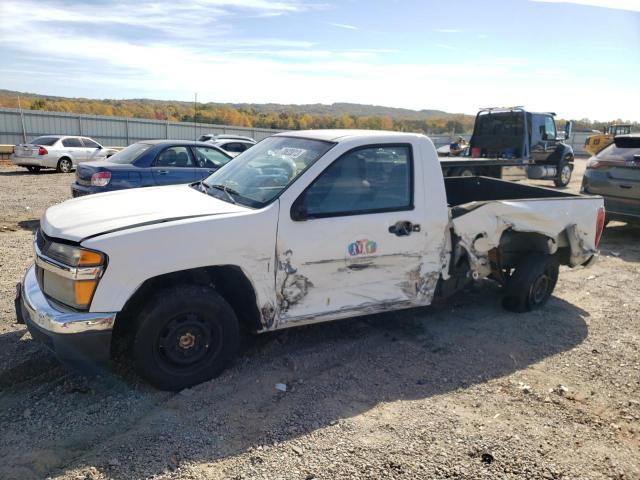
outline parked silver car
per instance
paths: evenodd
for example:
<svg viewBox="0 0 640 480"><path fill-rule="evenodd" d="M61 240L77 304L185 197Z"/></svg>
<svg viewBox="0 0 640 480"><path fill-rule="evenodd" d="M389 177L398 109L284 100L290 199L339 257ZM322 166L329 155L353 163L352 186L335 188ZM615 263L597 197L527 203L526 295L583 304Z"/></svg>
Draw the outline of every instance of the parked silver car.
<svg viewBox="0 0 640 480"><path fill-rule="evenodd" d="M14 152L10 157L14 165L24 167L35 174L44 168L54 168L59 172L68 173L80 162L96 160L103 160L118 152L115 150L107 149L91 138L78 136L49 135L39 137L27 144L22 144L14 146Z"/></svg>
<svg viewBox="0 0 640 480"><path fill-rule="evenodd" d="M256 141L250 137L227 134L207 134L201 136L199 140L210 143L220 148L233 157L238 155L256 144Z"/></svg>

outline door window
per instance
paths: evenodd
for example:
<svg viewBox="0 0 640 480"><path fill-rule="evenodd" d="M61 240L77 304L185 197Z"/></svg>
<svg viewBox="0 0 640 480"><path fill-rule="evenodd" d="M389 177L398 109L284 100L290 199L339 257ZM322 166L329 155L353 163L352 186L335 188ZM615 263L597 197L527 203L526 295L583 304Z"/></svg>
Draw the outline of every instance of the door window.
<svg viewBox="0 0 640 480"><path fill-rule="evenodd" d="M556 130L555 123L552 117L547 116L545 119L544 129L545 129L546 140L555 140L557 136L556 134Z"/></svg>
<svg viewBox="0 0 640 480"><path fill-rule="evenodd" d="M100 145L96 142L90 139L86 138L82 138L82 141L83 143L86 148L92 148L96 149L100 148Z"/></svg>
<svg viewBox="0 0 640 480"><path fill-rule="evenodd" d="M80 148L84 148L84 147L79 138L74 137L70 137L62 140L62 143L64 147Z"/></svg>
<svg viewBox="0 0 640 480"><path fill-rule="evenodd" d="M192 159L186 146L174 146L166 149L157 157L155 165L157 167L194 167Z"/></svg>
<svg viewBox="0 0 640 480"><path fill-rule="evenodd" d="M201 168L218 168L222 166L227 163L230 159L224 154L218 150L214 148L200 147L195 147L195 154L197 166Z"/></svg>
<svg viewBox="0 0 640 480"><path fill-rule="evenodd" d="M404 210L412 209L412 158L410 145L387 145L361 148L344 154L330 165L303 194L307 217L316 218Z"/></svg>

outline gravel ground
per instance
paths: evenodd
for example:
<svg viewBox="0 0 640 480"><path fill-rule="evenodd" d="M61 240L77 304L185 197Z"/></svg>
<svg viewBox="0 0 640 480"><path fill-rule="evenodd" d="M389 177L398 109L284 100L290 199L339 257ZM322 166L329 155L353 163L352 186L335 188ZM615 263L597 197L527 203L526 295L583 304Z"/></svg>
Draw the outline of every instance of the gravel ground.
<svg viewBox="0 0 640 480"><path fill-rule="evenodd" d="M16 324L13 308L14 286L31 260L31 233L46 206L68 199L73 175L49 173L33 175L8 167L0 167L0 479L117 479L148 478L307 479L365 478L380 479L452 478L640 479L640 229L612 222L603 237L601 259L592 269L562 269L555 296L542 311L518 315L501 310L496 286L484 281L440 306L301 328L250 339L236 364L217 379L177 394L154 391L121 364L89 381L69 373L31 339L23 326ZM580 160L571 190L577 190L585 162ZM286 383L287 392L277 391L275 383Z"/></svg>

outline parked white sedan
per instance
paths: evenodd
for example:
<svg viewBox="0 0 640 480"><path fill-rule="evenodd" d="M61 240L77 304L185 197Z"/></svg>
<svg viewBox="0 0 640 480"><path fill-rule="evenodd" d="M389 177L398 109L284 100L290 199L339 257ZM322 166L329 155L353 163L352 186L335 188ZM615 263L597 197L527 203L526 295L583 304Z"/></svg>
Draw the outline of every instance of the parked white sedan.
<svg viewBox="0 0 640 480"><path fill-rule="evenodd" d="M36 173L45 168L53 168L62 173L68 173L80 162L105 159L114 154L115 150L107 149L91 138L76 136L49 135L39 137L27 144L22 144L14 146L14 153L10 156L13 164L27 168L31 173Z"/></svg>

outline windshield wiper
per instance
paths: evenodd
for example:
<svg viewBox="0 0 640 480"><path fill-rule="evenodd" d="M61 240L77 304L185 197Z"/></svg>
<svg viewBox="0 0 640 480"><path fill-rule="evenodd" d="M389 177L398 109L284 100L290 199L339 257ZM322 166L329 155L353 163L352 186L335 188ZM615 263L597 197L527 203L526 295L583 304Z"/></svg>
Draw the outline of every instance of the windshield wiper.
<svg viewBox="0 0 640 480"><path fill-rule="evenodd" d="M219 190L222 190L233 204L237 204L237 203L231 194L237 195L241 195L238 192L231 188L221 184L218 184L210 185L202 181L202 185L209 188L215 188Z"/></svg>

